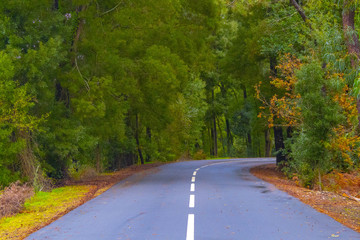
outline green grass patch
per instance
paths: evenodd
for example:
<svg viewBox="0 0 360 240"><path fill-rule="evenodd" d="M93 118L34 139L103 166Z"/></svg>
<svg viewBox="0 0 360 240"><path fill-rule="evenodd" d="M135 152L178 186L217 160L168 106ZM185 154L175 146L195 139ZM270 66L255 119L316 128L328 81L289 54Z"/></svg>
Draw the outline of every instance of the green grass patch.
<svg viewBox="0 0 360 240"><path fill-rule="evenodd" d="M25 202L24 210L20 213L13 216L0 219L0 239L21 239L27 236L30 232L43 226L51 220L70 209L79 205L82 199L93 187L91 186L68 186L55 189L50 192L38 192L30 199Z"/></svg>

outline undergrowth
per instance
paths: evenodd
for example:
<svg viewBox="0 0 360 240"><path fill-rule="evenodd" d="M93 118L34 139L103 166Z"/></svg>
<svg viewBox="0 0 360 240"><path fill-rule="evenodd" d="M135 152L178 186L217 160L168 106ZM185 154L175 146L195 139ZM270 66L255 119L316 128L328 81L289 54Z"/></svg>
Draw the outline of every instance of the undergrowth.
<svg viewBox="0 0 360 240"><path fill-rule="evenodd" d="M0 218L7 216L9 216L17 213L21 211L26 200L34 195L34 189L27 184L21 184L17 180L17 182L11 184L3 190L0 196Z"/></svg>
<svg viewBox="0 0 360 240"><path fill-rule="evenodd" d="M52 219L57 217L73 207L78 205L86 194L94 187L90 186L68 186L55 189L50 192L38 192L30 199L25 202L23 210L19 214L12 216L0 219L0 239L21 239L27 236L28 234L41 227Z"/></svg>

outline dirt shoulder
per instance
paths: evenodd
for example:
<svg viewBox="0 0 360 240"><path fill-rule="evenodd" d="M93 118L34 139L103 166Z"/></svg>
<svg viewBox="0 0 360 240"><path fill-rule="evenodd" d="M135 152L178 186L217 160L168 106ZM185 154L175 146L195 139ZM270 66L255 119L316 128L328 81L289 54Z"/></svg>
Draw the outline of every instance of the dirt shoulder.
<svg viewBox="0 0 360 240"><path fill-rule="evenodd" d="M83 200L85 202L99 195L107 190L115 184L127 178L132 175L137 173L141 173L146 174L155 171L157 167L165 164L163 163L150 163L152 164L138 165L133 165L115 172L109 174L105 174L94 176L84 177L80 180L68 180L64 181L59 185L64 186L71 186L75 185L78 186L85 185L94 186L93 191L89 192L87 198Z"/></svg>
<svg viewBox="0 0 360 240"><path fill-rule="evenodd" d="M295 181L287 179L282 172L278 171L274 163L255 167L250 170L251 173L257 177L274 185L279 189L288 193L297 198L304 203L309 205L318 211L328 215L337 221L360 233L360 202L355 199L351 194L352 185L350 191L337 189L335 192L325 191L320 191L312 190L298 186Z"/></svg>
<svg viewBox="0 0 360 240"><path fill-rule="evenodd" d="M159 167L165 163L152 163L154 164L134 165L109 174L105 174L82 177L82 179L77 181L71 180L64 181L58 184L49 194L50 195L54 192L61 192L60 195L62 196L66 195L64 199L59 199L60 197L53 199L54 203L48 205L46 200L41 200L34 205L36 206L31 208L24 208L20 213L8 217L0 218L0 240L4 239L23 239L32 233L48 225L74 209L99 195L107 190L115 184L134 174L138 174L142 177L150 173L159 171ZM39 204L43 204L43 207L35 207Z"/></svg>

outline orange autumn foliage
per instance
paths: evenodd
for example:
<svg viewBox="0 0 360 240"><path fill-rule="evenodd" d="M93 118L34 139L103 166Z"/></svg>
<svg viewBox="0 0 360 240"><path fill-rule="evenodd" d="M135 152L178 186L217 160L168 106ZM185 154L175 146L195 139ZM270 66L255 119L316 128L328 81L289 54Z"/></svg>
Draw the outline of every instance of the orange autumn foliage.
<svg viewBox="0 0 360 240"><path fill-rule="evenodd" d="M289 54L285 54L283 58L281 59L281 63L276 67L279 71L279 77L270 77L271 81L270 82L272 86L283 92L282 96L278 96L277 94L273 95L269 101L262 97L260 91L261 82L255 87L258 99L265 105L259 108L265 111L266 107L269 110L267 114L263 111L259 113L258 117L263 117L267 119L268 124L269 128L275 125L286 126L298 126L301 122L301 109L296 105L301 96L295 93L295 85L297 81L295 74L296 70L300 69L301 65L302 65L299 59ZM276 124L274 123L274 119L278 119Z"/></svg>
<svg viewBox="0 0 360 240"><path fill-rule="evenodd" d="M266 118L269 128L274 126L297 127L301 126L302 120L302 115L301 110L298 106L299 100L301 100L301 96L295 92L295 86L297 82L296 71L301 68L302 64L300 60L290 54L285 54L277 67L279 73L277 77L270 77L270 84L277 89L278 94L273 95L269 100L262 96L260 89L262 82L255 86L256 96L264 105L260 107L261 111L258 115L259 118ZM325 77L330 80L334 79L344 86L340 91L337 90L325 89L326 93L331 95L334 101L340 106L342 113L346 120L333 129L333 134L330 141L324 145L332 154L333 162L338 166L345 168L349 168L353 166L355 158L360 158L360 136L355 132L357 124L357 120L358 112L356 106L356 98L350 95L350 90L348 86L345 82L344 75L340 73L335 73L327 72Z"/></svg>
<svg viewBox="0 0 360 240"><path fill-rule="evenodd" d="M354 166L353 165L352 155L358 158L360 157L360 147L359 149L360 141L360 136L357 135L355 131L356 127L356 123L358 112L356 106L356 98L348 94L349 90L348 86L346 84L341 93L335 94L334 101L338 103L341 108L342 108L343 114L346 118L346 122L340 125L334 129L334 136L328 146L328 149L332 151L339 159L334 159L335 162L340 160L348 167ZM338 77L339 81L345 81L341 75L336 77Z"/></svg>

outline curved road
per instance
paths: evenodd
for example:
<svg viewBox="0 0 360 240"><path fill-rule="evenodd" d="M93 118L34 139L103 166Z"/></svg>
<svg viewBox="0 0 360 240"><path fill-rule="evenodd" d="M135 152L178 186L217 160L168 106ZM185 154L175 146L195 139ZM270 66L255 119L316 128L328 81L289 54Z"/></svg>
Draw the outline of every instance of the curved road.
<svg viewBox="0 0 360 240"><path fill-rule="evenodd" d="M170 164L163 166L149 174L139 173L119 183L101 195L79 207L48 226L31 235L27 239L34 240L49 239L100 240L104 239L137 240L146 240L150 239L163 240L242 240L265 240L334 239L360 239L360 234L349 229L326 215L320 213L296 199L251 175L248 170L254 166L265 163L274 162L274 159L230 159L232 160L193 161Z"/></svg>

